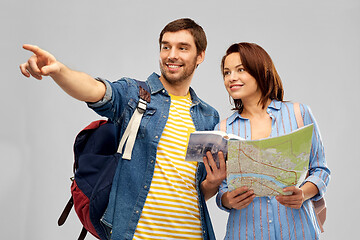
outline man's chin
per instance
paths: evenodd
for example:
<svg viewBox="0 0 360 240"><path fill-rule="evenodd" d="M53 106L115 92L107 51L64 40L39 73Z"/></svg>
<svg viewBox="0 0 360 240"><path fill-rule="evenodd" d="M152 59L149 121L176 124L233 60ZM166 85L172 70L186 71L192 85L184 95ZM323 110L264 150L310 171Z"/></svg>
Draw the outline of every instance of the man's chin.
<svg viewBox="0 0 360 240"><path fill-rule="evenodd" d="M185 70L187 69L181 69L181 71L172 72L167 70L168 69L160 69L161 71L162 76L164 80L171 84L176 84L174 85L180 84L184 82L188 81L189 77L193 74L186 71Z"/></svg>
<svg viewBox="0 0 360 240"><path fill-rule="evenodd" d="M175 83L182 82L184 77L180 74L182 73L176 73L162 72L163 77L167 82L175 84Z"/></svg>
<svg viewBox="0 0 360 240"><path fill-rule="evenodd" d="M165 76L164 79L168 82L172 84L177 84L183 82L183 79L182 78L170 77Z"/></svg>

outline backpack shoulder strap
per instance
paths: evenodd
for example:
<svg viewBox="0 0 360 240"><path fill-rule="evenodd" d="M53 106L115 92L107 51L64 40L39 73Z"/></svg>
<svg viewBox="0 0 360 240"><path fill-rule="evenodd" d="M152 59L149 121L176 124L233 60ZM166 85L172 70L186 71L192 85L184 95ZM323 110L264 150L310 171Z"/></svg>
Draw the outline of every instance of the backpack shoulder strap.
<svg viewBox="0 0 360 240"><path fill-rule="evenodd" d="M324 231L323 225L326 219L326 209L327 211L325 200L324 198L319 199L321 200L316 201L312 201L314 208L316 216L317 221L320 228L321 232L325 232ZM298 127L299 128L304 126L303 117L302 117L299 103L295 103L293 104L294 108L294 111L296 120Z"/></svg>
<svg viewBox="0 0 360 240"><path fill-rule="evenodd" d="M227 118L223 120L220 122L220 131L227 132Z"/></svg>
<svg viewBox="0 0 360 240"><path fill-rule="evenodd" d="M151 97L151 92L149 87L147 83L146 82L146 81L135 80L139 87L139 97L144 100L148 102L149 103L150 103Z"/></svg>
<svg viewBox="0 0 360 240"><path fill-rule="evenodd" d="M304 126L304 124L303 119L301 114L300 105L297 101L296 103L293 103L294 110L296 121L299 129L300 128Z"/></svg>
<svg viewBox="0 0 360 240"><path fill-rule="evenodd" d="M144 89L149 92L150 92L149 86L147 85L146 81L136 80L135 78L135 82Z"/></svg>
<svg viewBox="0 0 360 240"><path fill-rule="evenodd" d="M120 141L118 149L118 152L123 154L122 158L125 159L129 160L131 159L132 151L140 124L143 115L146 110L148 102L149 103L150 103L151 97L150 90L146 82L136 80L136 82L139 86L139 99L137 107L133 114L123 135ZM123 147L125 146L124 153L123 151Z"/></svg>

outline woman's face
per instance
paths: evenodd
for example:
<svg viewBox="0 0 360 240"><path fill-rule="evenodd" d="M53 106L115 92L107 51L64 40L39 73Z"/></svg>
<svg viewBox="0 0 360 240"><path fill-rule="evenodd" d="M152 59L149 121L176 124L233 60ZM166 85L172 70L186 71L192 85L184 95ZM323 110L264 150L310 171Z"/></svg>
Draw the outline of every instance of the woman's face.
<svg viewBox="0 0 360 240"><path fill-rule="evenodd" d="M256 79L247 72L241 62L240 53L230 53L226 58L224 62L224 71L223 69L224 83L225 87L230 95L234 99L241 99L244 103L248 100L253 99L257 101L261 98L261 92L256 81Z"/></svg>

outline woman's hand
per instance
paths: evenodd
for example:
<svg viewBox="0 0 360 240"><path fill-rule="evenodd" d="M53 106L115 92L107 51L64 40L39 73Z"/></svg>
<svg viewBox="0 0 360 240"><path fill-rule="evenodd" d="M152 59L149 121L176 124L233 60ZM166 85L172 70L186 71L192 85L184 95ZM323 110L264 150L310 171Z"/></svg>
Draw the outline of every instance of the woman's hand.
<svg viewBox="0 0 360 240"><path fill-rule="evenodd" d="M222 205L229 209L230 209L234 208L239 210L245 208L252 202L255 197L253 190L249 190L248 187L244 186L233 190L234 191L224 193L222 197Z"/></svg>
<svg viewBox="0 0 360 240"><path fill-rule="evenodd" d="M276 196L276 200L281 204L287 207L297 209L301 208L302 205L305 200L304 194L302 189L298 187L294 186L293 186L282 189L285 192L293 192L292 195L282 195Z"/></svg>
<svg viewBox="0 0 360 240"><path fill-rule="evenodd" d="M226 177L226 168L225 159L223 153L221 152L218 153L219 162L219 166L218 168L216 164L210 151L208 151L204 157L203 160L207 173L206 179L201 183L201 188L206 200L210 199L213 196L217 193L218 189L218 188L222 182Z"/></svg>
<svg viewBox="0 0 360 240"><path fill-rule="evenodd" d="M279 203L287 207L298 209L301 208L302 204L307 200L313 197L319 193L317 186L311 182L306 182L301 188L294 186L287 187L282 190L285 192L293 192L292 195L285 195L277 196L276 198Z"/></svg>

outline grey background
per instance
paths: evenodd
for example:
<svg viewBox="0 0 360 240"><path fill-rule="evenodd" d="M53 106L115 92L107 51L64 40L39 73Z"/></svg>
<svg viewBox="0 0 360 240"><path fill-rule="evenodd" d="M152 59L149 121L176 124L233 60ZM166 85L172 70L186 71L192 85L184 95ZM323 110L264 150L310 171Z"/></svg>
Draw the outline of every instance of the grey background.
<svg viewBox="0 0 360 240"><path fill-rule="evenodd" d="M26 1L1 0L0 5L1 52L0 65L2 78L1 91L0 145L1 157L0 180L0 230L2 239L76 239L81 228L78 220L73 211L64 227L58 228L56 221L70 195L70 180L73 160L72 145L76 133L90 122L100 118L82 103L69 97L48 77L41 81L23 78L17 66L32 55L22 49L22 44L29 43L38 45L52 53L61 61L71 68L115 81L124 75L144 80L152 71L158 72L158 36L161 30L168 22L181 17L191 17L204 27L208 38L208 48L205 61L198 69L194 77L192 86L196 89L199 96L219 110L223 119L231 113L227 94L223 86L219 66L221 58L229 44L241 41L255 42L265 48L272 57L284 84L286 99L304 103L310 106L319 124L325 146L328 165L332 171L332 177L326 197L328 208L328 218L322 239L355 239L360 209L358 201L359 139L359 112L358 90L360 86L359 58L360 50L360 2L356 0L313 0L293 1L286 0L222 1L142 1L138 0L106 1L65 0L59 1L40 0ZM225 231L226 215L210 199L209 206L218 239L222 239Z"/></svg>

